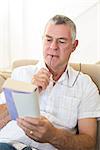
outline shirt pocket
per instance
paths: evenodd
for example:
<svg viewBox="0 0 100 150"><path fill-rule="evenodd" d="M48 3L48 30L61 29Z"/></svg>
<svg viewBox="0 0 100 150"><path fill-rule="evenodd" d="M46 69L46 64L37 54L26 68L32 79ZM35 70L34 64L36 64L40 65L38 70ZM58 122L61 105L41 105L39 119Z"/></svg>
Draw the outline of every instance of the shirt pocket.
<svg viewBox="0 0 100 150"><path fill-rule="evenodd" d="M55 103L54 108L56 108L54 113L58 119L59 118L61 120L63 124L67 124L65 125L70 128L74 128L76 126L77 122L78 115L78 111L80 100L78 98L66 96L61 96L63 97L58 97L58 101L56 101L56 105Z"/></svg>

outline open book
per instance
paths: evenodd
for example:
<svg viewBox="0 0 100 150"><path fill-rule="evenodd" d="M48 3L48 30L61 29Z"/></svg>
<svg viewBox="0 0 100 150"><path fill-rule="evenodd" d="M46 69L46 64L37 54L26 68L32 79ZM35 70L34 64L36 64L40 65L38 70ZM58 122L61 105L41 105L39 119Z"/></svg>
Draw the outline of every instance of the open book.
<svg viewBox="0 0 100 150"><path fill-rule="evenodd" d="M15 119L19 116L23 117L26 116L36 117L40 115L39 102L38 94L38 90L36 86L30 83L23 82L21 81L17 81L10 78L8 78L5 82L3 86L3 89L5 96L8 109L10 115L12 120L17 120Z"/></svg>

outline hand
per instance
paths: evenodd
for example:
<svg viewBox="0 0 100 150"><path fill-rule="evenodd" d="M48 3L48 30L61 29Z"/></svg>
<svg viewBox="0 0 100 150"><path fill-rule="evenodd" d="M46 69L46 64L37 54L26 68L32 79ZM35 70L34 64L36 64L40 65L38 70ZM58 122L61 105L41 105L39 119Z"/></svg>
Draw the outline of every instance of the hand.
<svg viewBox="0 0 100 150"><path fill-rule="evenodd" d="M18 118L17 121L18 125L24 130L27 136L36 141L43 143L50 143L50 141L54 136L56 133L56 129L48 120L48 119L42 116L38 118L27 117L23 118Z"/></svg>
<svg viewBox="0 0 100 150"><path fill-rule="evenodd" d="M46 69L45 68L41 68L38 73L34 75L32 79L32 83L37 86L38 86L39 90L40 93L43 89L44 91L48 85L50 81L50 77L51 73Z"/></svg>
<svg viewBox="0 0 100 150"><path fill-rule="evenodd" d="M11 119L8 112L6 104L0 104L0 128L4 127Z"/></svg>

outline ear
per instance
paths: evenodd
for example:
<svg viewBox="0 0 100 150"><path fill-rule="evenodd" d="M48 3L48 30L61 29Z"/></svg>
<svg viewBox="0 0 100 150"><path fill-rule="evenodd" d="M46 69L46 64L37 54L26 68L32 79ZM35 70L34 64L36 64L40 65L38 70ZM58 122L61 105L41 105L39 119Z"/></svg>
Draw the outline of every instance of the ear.
<svg viewBox="0 0 100 150"><path fill-rule="evenodd" d="M72 51L73 53L78 45L78 40L75 40L73 44Z"/></svg>

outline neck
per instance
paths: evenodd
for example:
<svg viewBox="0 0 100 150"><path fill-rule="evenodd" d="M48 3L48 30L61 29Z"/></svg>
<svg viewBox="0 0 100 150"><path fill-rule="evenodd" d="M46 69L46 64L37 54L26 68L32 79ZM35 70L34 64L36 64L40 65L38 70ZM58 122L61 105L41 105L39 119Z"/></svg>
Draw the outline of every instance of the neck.
<svg viewBox="0 0 100 150"><path fill-rule="evenodd" d="M53 80L57 81L65 71L67 66L67 65L59 70L57 71L56 71L51 68L46 64L47 69L48 68L52 75Z"/></svg>

